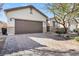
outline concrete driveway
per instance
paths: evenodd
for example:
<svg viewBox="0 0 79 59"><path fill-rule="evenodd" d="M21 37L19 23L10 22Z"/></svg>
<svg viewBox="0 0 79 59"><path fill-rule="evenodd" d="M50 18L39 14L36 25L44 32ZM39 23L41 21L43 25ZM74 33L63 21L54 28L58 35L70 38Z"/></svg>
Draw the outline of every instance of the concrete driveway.
<svg viewBox="0 0 79 59"><path fill-rule="evenodd" d="M36 33L34 34L26 34L18 35L8 36L6 37L4 45L3 44L3 49L1 53L4 54L6 54L14 52L26 50L33 49L43 49L52 50L50 51L54 50L58 50L65 51L70 49L79 50L79 43L73 40L59 40L64 38L58 37L57 38L56 34L50 33Z"/></svg>

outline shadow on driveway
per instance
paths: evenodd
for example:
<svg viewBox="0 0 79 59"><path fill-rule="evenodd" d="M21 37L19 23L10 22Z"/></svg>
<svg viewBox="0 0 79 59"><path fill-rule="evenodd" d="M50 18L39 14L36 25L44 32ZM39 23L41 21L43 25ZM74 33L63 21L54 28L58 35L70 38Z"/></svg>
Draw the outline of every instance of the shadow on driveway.
<svg viewBox="0 0 79 59"><path fill-rule="evenodd" d="M71 39L68 39L58 34L50 33L39 33L37 34L32 34L34 35L30 34L27 34L27 36L39 38L46 38L59 41L64 41L69 40Z"/></svg>
<svg viewBox="0 0 79 59"><path fill-rule="evenodd" d="M30 49L32 49L40 47L46 47L46 46L39 43L31 39L26 36L21 36L21 38L18 34L18 36L13 36L7 37L3 47L4 47L2 51L1 50L1 55L9 54L15 52L22 51Z"/></svg>

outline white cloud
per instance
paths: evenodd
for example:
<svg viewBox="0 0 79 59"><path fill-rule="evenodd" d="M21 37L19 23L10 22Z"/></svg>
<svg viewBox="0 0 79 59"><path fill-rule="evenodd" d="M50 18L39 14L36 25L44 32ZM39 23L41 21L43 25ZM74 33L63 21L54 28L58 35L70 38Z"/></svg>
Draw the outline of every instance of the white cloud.
<svg viewBox="0 0 79 59"><path fill-rule="evenodd" d="M0 14L0 21L8 22L7 21L7 19L4 13L4 11L1 11Z"/></svg>

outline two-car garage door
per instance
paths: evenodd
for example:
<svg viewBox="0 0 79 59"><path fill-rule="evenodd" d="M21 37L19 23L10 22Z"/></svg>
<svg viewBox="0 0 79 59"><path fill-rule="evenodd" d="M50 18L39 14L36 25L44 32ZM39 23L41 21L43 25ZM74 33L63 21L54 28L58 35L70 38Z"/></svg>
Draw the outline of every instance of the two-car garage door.
<svg viewBox="0 0 79 59"><path fill-rule="evenodd" d="M43 32L42 22L38 21L35 21L23 20L16 19L15 22L15 34L20 34L33 33L39 33Z"/></svg>

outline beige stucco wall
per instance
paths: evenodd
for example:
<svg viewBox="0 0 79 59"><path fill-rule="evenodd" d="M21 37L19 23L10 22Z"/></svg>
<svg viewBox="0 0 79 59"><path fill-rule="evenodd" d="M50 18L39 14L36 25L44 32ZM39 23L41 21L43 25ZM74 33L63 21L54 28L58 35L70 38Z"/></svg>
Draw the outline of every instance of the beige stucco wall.
<svg viewBox="0 0 79 59"><path fill-rule="evenodd" d="M2 35L2 29L0 27L0 35Z"/></svg>
<svg viewBox="0 0 79 59"><path fill-rule="evenodd" d="M14 35L15 33L15 19L11 19L11 21L8 21L8 22L7 26L8 24L7 31L8 35Z"/></svg>
<svg viewBox="0 0 79 59"><path fill-rule="evenodd" d="M33 14L30 14L30 8L25 8L23 9L13 10L6 13L9 19L10 18L16 18L23 19L32 20L41 21L45 21L46 19L46 17L45 17L38 12L34 9L32 9Z"/></svg>
<svg viewBox="0 0 79 59"><path fill-rule="evenodd" d="M54 31L55 29L53 26L53 21L54 21L56 20L52 19L48 21L50 28L50 32ZM64 27L60 24L55 25L58 26L55 28L60 28Z"/></svg>
<svg viewBox="0 0 79 59"><path fill-rule="evenodd" d="M39 13L39 12L34 9L32 9L32 13L34 14L30 14L30 8L23 8L23 9L11 10L13 11L6 12L6 13L8 20L8 25L11 25L13 27L8 27L8 34L13 35L15 32L15 19L29 20L38 21L42 21L43 23L43 32L47 32L47 28L46 25L47 27L46 22L46 17L45 17ZM10 18L13 18L11 21Z"/></svg>
<svg viewBox="0 0 79 59"><path fill-rule="evenodd" d="M78 27L79 29L79 25L78 23Z"/></svg>
<svg viewBox="0 0 79 59"><path fill-rule="evenodd" d="M49 28L50 32L53 30L53 25L52 20L49 20L48 22L50 29Z"/></svg>

